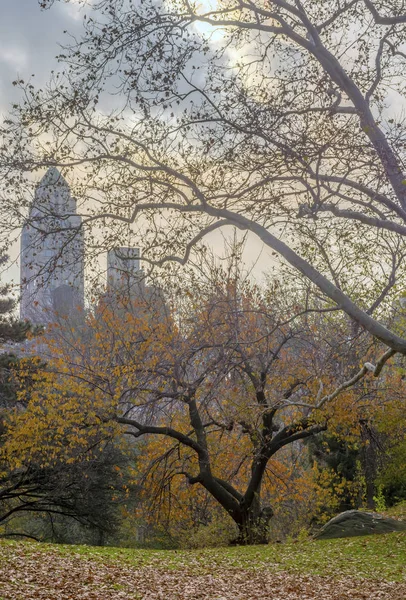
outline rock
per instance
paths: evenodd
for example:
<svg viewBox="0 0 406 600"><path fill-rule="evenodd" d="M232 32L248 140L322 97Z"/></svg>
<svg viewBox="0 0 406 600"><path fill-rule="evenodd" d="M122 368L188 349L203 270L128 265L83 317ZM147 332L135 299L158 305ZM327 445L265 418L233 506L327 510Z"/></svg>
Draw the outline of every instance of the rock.
<svg viewBox="0 0 406 600"><path fill-rule="evenodd" d="M388 533L395 532L406 531L406 522L396 520L374 512L367 512L356 510L350 510L342 513L333 518L323 526L319 532L314 535L314 539L326 539Z"/></svg>

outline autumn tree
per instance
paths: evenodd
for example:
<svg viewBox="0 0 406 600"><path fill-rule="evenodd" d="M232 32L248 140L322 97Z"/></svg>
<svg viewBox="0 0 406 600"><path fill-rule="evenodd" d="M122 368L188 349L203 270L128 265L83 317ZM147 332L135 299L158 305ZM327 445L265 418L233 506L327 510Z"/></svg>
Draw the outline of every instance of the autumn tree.
<svg viewBox="0 0 406 600"><path fill-rule="evenodd" d="M406 16L403 0L366 0L239 2L228 1L203 6L181 0L169 3L147 0L139 5L130 0L100 0L91 4L84 1L84 37L68 44L60 58L62 71L54 74L45 90L16 79L24 96L2 128L3 204L8 210L8 229L20 225L19 212L27 203L25 172L51 165L61 166L75 186L74 193L83 204L83 227L94 232L92 250L120 244L131 228L134 234L144 234L144 260L161 263L169 259L186 260L194 244L211 231L229 224L251 232L313 283L326 299L395 352L406 352L406 339L382 324L382 301L396 294L405 281L403 265L406 199L404 164L404 120L394 105L404 92L404 40ZM54 1L42 0L40 6L48 8Z"/></svg>
<svg viewBox="0 0 406 600"><path fill-rule="evenodd" d="M126 460L119 448L111 442L111 436L87 431L86 445L82 447L73 441L76 434L71 431L67 434L58 422L64 419L63 411L68 400L49 385L53 377L48 371L49 365L38 359L20 359L13 369L13 389L15 397L14 403L3 410L0 435L0 535L23 535L44 537L56 541L78 541L65 533L69 529L69 522L79 524L93 543L99 543L116 528L119 518L118 505L126 500ZM39 390L48 384L48 394L46 400L39 395ZM46 424L38 417L44 412L47 416ZM64 417L70 416L67 410Z"/></svg>
<svg viewBox="0 0 406 600"><path fill-rule="evenodd" d="M15 345L25 340L31 328L29 323L19 321L13 314L16 302L9 296L10 286L5 285L0 288L0 337L4 350L0 355L0 523L7 520L16 510L33 503L34 493L38 491L39 485L38 477L34 476L32 470L21 469L16 472L9 468L9 464L4 452L4 448L7 426L7 420L10 410L18 410L23 407L19 405L18 398L19 385L13 374L20 369L25 372L25 403L29 398L29 392L41 362L34 358L23 359L19 356L20 352L15 350ZM0 265L6 265L8 258L5 254L0 260ZM27 494L27 498L23 497Z"/></svg>
<svg viewBox="0 0 406 600"><path fill-rule="evenodd" d="M220 3L208 7L180 0L169 3L147 0L138 6L130 0L102 0L88 5L83 36L64 49L60 68L43 91L30 82L15 81L24 96L2 128L1 160L6 234L20 225L32 185L32 171L51 165L63 168L82 207L83 223L92 253L127 243L128 237L143 237L143 262L165 266L169 260L184 263L203 236L228 225L250 232L310 281L324 310L343 309L353 324L352 337L364 329L389 348L381 358L377 348L359 372L357 356L349 355L353 369L350 378L343 377L341 384L356 383L369 372L379 375L383 365L395 352L406 353L405 335L387 324L393 301L404 286L406 192L404 166L404 119L390 103L404 94L404 38L406 19L404 0L287 1ZM210 479L211 492L226 500L236 519L247 523L250 504L237 509L238 499ZM200 461L205 452L195 439L195 449ZM227 359L238 351L227 349ZM43 8L54 3L42 0ZM158 404L145 402L151 409Z"/></svg>
<svg viewBox="0 0 406 600"><path fill-rule="evenodd" d="M382 499L389 507L406 498L406 465L405 461L406 443L406 427L404 417L405 399L405 382L403 361L399 361L386 374L382 392L385 397L379 396L369 409L369 418L366 422L371 437L366 446L376 453L375 462L376 496L380 495Z"/></svg>
<svg viewBox="0 0 406 600"><path fill-rule="evenodd" d="M189 489L200 488L227 513L238 527L240 543L264 542L267 538L269 522L273 512L271 492L275 477L283 473L283 450L336 424L354 420L356 401L351 389L364 377L364 367L347 378L348 366L337 362L338 341L348 346L348 325L335 320L335 339L325 343L316 319L320 311L291 301L286 289L281 291L277 282L266 293L247 282L243 284L220 269L209 287L197 283L183 291L175 312L159 298L158 303L149 295L120 303L120 297L104 296L88 319L82 342L69 330L49 337L51 371L35 391L25 415L33 425L29 435L17 416L14 424L13 445L24 455L21 440L40 455L45 463L65 454L67 446L82 454L89 446L89 435L96 445L107 437L120 439L123 434L136 442L138 457L134 465L134 481L143 482L150 509L171 500L183 481Z"/></svg>
<svg viewBox="0 0 406 600"><path fill-rule="evenodd" d="M16 518L22 515L29 516L25 521L29 531L29 517L34 515L45 516L49 520L68 518L99 532L99 537L117 525L118 515L112 495L123 501L126 496L125 487L125 459L115 447L105 438L102 454L99 440L97 452L91 452L92 436L88 437L85 455L66 452L62 455L52 457L47 451L47 437L42 435L42 454L39 447L35 449L24 436L34 425L29 416L28 406L36 397L36 386L43 384L47 374L48 367L43 357L34 356L38 347L32 339L29 347L23 348L20 343L24 341L29 333L38 333L42 328L32 328L28 322L22 322L13 316L15 301L7 296L10 286L1 286L0 291L0 340L6 351L0 354L0 534L15 535L21 534L21 528L15 525ZM0 264L5 264L8 257L3 257ZM47 408L50 409L49 397ZM45 454L48 460L43 460Z"/></svg>

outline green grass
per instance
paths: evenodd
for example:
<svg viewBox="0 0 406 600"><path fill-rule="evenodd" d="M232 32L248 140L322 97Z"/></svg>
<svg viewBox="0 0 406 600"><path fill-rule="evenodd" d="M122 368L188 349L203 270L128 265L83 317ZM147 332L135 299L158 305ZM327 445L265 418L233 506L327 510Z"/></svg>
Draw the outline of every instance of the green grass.
<svg viewBox="0 0 406 600"><path fill-rule="evenodd" d="M151 566L169 570L186 568L200 574L209 573L214 566L224 569L246 569L297 572L310 575L330 575L338 578L347 576L385 581L406 581L406 533L395 533L383 535L319 541L310 541L262 546L222 548L199 550L146 550L103 547L77 546L25 543L0 540L0 562L8 546L18 544L21 552L27 555L51 554L56 553L73 557L83 557L84 562L88 560L101 561L105 564L125 563L135 567Z"/></svg>
<svg viewBox="0 0 406 600"><path fill-rule="evenodd" d="M387 516L393 517L401 520L405 520L406 522L406 503L405 499L394 506L383 511Z"/></svg>

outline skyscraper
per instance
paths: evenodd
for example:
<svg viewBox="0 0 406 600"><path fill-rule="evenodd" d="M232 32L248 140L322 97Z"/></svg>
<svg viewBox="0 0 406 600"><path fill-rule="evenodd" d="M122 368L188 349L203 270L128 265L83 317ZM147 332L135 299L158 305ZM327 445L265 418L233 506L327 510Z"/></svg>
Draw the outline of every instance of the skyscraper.
<svg viewBox="0 0 406 600"><path fill-rule="evenodd" d="M139 248L129 247L117 247L108 251L107 256L107 292L111 294L118 293L124 294L129 299L139 295L144 285L143 277L143 273L140 269Z"/></svg>
<svg viewBox="0 0 406 600"><path fill-rule="evenodd" d="M56 168L51 167L37 186L34 198L27 221L23 228L21 238L21 318L30 320L34 324L43 324L55 320L55 315L68 316L84 307L84 241L81 218L77 213L76 200L72 197L68 184Z"/></svg>

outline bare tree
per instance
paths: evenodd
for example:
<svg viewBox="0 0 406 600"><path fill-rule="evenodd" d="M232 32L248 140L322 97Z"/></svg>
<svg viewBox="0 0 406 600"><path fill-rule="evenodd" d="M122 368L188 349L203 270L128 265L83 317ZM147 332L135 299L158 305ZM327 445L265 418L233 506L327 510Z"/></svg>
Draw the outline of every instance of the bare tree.
<svg viewBox="0 0 406 600"><path fill-rule="evenodd" d="M406 222L405 127L401 107L404 85L406 7L403 0L317 0L225 1L207 8L183 0L167 3L148 0L139 5L129 0L100 0L87 8L84 38L73 42L60 57L66 68L54 76L45 90L36 90L31 83L20 82L25 96L3 128L2 162L5 187L4 205L9 208L10 225L15 225L18 214L14 191L26 189L22 172L49 165L61 166L76 181L75 194L82 201L83 227L93 231L93 249L120 241L129 228L145 234L145 259L162 265L171 258L183 263L196 243L215 229L229 224L252 232L315 285L328 301L344 311L359 325L396 352L406 353L406 339L383 325L377 308L403 284Z"/></svg>

